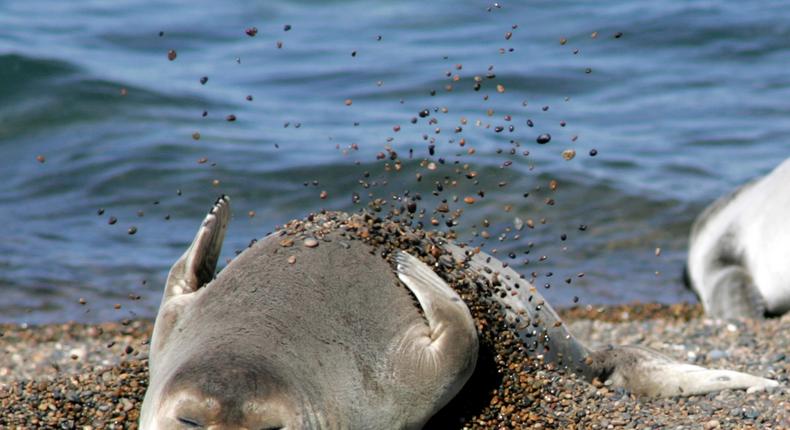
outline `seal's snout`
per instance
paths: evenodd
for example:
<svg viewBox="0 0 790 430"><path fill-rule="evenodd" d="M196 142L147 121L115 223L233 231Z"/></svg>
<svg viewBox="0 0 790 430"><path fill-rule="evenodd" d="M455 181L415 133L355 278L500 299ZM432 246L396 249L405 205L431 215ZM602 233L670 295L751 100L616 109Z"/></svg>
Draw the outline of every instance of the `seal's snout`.
<svg viewBox="0 0 790 430"><path fill-rule="evenodd" d="M227 362L227 366L218 366L214 360L201 360L189 363L176 372L165 388L159 419L160 428L223 428L276 429L294 425L294 417L299 415L275 378L264 370L240 363L231 357Z"/></svg>
<svg viewBox="0 0 790 430"><path fill-rule="evenodd" d="M181 391L169 395L166 402L163 406L164 410L159 416L159 428L228 428L261 429L279 429L284 428L293 421L287 418L292 415L279 403L237 398L228 403L228 399L217 399L192 391Z"/></svg>

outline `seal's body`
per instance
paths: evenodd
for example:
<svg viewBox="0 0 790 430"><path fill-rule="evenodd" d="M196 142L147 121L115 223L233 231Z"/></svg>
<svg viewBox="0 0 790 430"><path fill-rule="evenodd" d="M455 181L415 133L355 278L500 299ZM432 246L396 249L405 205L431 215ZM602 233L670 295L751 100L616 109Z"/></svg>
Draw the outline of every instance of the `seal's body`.
<svg viewBox="0 0 790 430"><path fill-rule="evenodd" d="M472 317L460 297L419 260L406 254L398 255L398 273L368 245L358 240L345 240L336 232L330 232L321 241L305 246L301 240L285 248L278 234L267 236L240 255L207 285L201 286L211 278L228 217L227 199L221 199L207 218L189 250L172 269L152 340L150 363L150 384L142 410L141 425L145 429L221 426L254 429L342 428L377 429L418 428L458 392L473 371L477 356L477 336Z"/></svg>
<svg viewBox="0 0 790 430"><path fill-rule="evenodd" d="M150 352L150 381L143 404L140 423L143 430L195 428L274 429L418 429L459 391L475 368L478 352L477 327L464 301L430 267L403 251L395 252L396 269L363 241L345 239L338 225L322 227L320 238L270 235L243 252L214 279L214 273L229 216L229 200L223 196L213 207L186 253L172 266L154 329ZM702 393L724 389L774 386L776 382L728 370L710 370L677 362L646 348L613 346L593 350L574 338L542 295L508 265L480 251L437 240L430 252L446 253L438 259L436 269L451 267L473 274L475 287L487 290L492 310L497 306L524 343L525 350L588 378L609 379L639 395L666 396Z"/></svg>
<svg viewBox="0 0 790 430"><path fill-rule="evenodd" d="M790 310L790 158L767 175L746 184L731 194L721 198L708 207L697 219L692 227L687 267L690 284L700 298L707 313L712 316L725 318L738 317L758 317L782 314Z"/></svg>

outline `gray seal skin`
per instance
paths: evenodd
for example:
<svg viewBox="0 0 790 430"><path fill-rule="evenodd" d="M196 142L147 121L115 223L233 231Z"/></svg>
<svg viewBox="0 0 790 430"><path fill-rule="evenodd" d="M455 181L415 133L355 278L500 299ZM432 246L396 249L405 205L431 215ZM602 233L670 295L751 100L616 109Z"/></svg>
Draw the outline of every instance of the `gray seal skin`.
<svg viewBox="0 0 790 430"><path fill-rule="evenodd" d="M154 329L150 354L150 381L141 412L141 428L148 430L193 428L298 429L302 428L373 429L419 428L458 392L474 370L478 351L477 333L471 314L461 298L425 264L405 253L397 255L398 273L362 241L345 241L335 232L313 249L299 244L284 249L277 234L265 237L236 258L212 281L229 216L229 199L222 196L208 214L188 251L172 266ZM287 260L295 254L295 263Z"/></svg>
<svg viewBox="0 0 790 430"><path fill-rule="evenodd" d="M781 315L790 310L790 210L790 159L787 159L767 175L747 183L732 193L719 199L701 213L692 225L687 265L687 281L700 299L708 315L720 318L758 318Z"/></svg>
<svg viewBox="0 0 790 430"><path fill-rule="evenodd" d="M404 252L397 253L397 272L368 245L330 232L328 240L312 248L298 244L283 250L278 234L268 236L237 257L214 280L214 272L230 214L228 198L221 197L206 217L190 247L171 269L151 341L149 386L142 407L140 423L143 430L199 428L280 429L327 428L350 429L380 429L419 428L460 390L474 369L479 349L475 324L464 302L430 267ZM589 379L598 378L641 395L666 396L699 394L726 389L776 387L775 381L728 370L711 370L673 360L657 352L637 346L588 347L573 336L538 291L511 268L494 257L448 242L441 244L449 254L494 292L492 306L500 306L530 353Z"/></svg>

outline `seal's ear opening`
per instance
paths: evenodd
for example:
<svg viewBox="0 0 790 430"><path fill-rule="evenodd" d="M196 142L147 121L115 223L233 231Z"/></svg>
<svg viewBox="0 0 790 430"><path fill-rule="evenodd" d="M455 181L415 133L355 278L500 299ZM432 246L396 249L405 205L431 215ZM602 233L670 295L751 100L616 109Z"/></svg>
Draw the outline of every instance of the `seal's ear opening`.
<svg viewBox="0 0 790 430"><path fill-rule="evenodd" d="M172 267L168 276L164 294L163 302L175 296L194 292L213 279L230 215L230 200L228 196L222 195L217 200L205 218L192 243L187 250Z"/></svg>

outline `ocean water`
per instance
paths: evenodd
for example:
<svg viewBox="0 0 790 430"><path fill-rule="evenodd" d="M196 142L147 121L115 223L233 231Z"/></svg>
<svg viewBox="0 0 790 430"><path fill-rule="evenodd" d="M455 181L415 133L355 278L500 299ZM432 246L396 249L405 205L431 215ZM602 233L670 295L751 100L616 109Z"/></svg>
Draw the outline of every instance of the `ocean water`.
<svg viewBox="0 0 790 430"><path fill-rule="evenodd" d="M641 301L695 301L681 279L690 224L705 205L749 178L765 173L790 154L790 2L661 2L449 1L303 1L237 2L4 0L0 5L0 312L1 322L96 321L155 316L168 268L187 247L213 200L222 192L231 196L234 210L221 261L286 221L320 209L359 210L369 199L421 193L426 223L434 216L446 230L447 215L433 212L441 198L447 199L451 210L464 209L455 228L461 238L475 241L529 275L555 305ZM535 225L515 232L514 217ZM552 135L548 145L535 142L542 132ZM388 150L397 152L401 168L397 172ZM574 149L576 158L564 160L562 152ZM256 26L254 38L244 32Z"/></svg>

